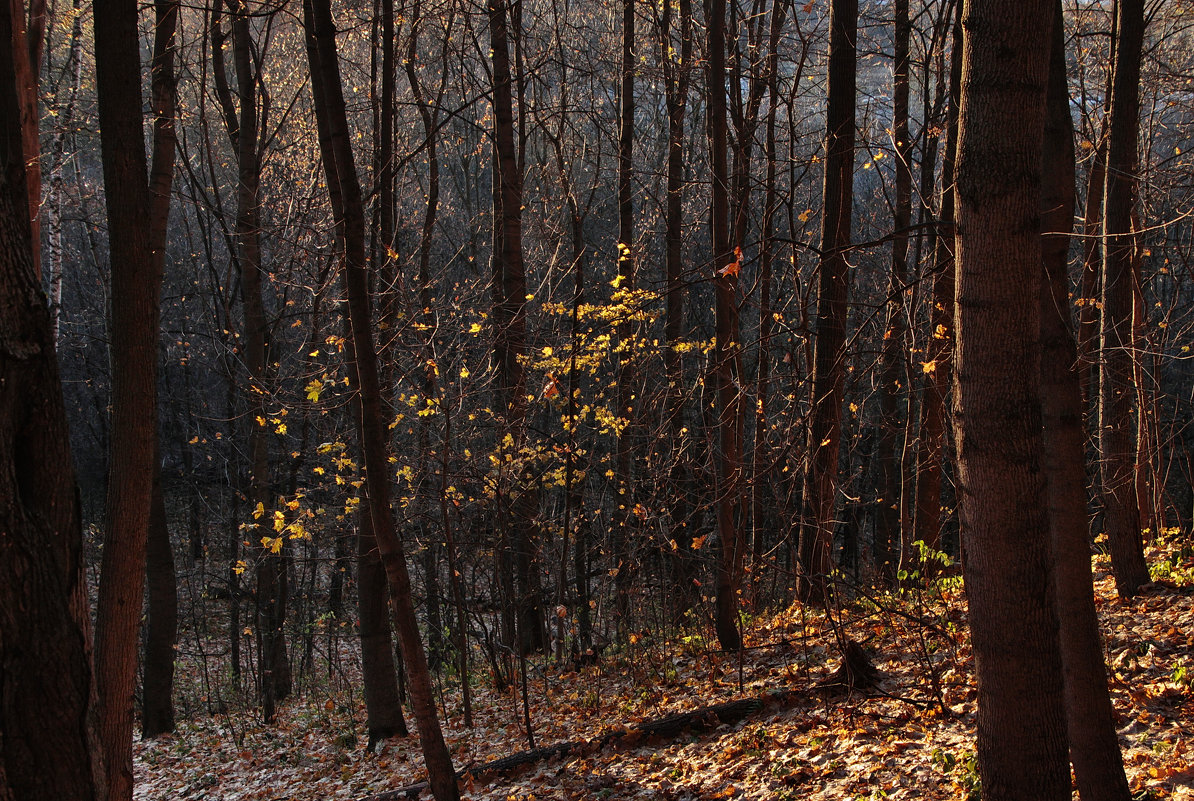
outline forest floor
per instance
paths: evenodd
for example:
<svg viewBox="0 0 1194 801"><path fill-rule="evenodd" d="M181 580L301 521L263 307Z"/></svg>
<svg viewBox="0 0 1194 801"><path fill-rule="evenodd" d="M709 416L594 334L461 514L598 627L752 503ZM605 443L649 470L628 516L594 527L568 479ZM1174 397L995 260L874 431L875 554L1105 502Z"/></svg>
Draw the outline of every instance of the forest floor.
<svg viewBox="0 0 1194 801"><path fill-rule="evenodd" d="M528 672L529 705L535 746L597 737L653 719L741 698L786 692L785 703L773 703L737 722L664 739L625 738L613 745L530 765L516 774L465 775L463 798L505 801L540 799L833 799L978 799L974 757L975 693L961 587L946 586L911 596L857 599L830 618L797 607L749 619L743 655L718 653L710 639L696 634L668 641L635 634L631 645L580 671L536 663ZM173 735L136 744L136 799L311 800L363 799L425 779L415 736L392 740L374 755L364 748L364 705L358 682L346 681L343 689L312 690L284 707L276 727L261 726L251 708L184 720ZM1194 561L1187 552L1165 549L1149 554L1158 582L1130 602L1117 599L1105 560L1096 557L1096 589L1125 764L1136 798L1194 801ZM454 681L444 690L445 732L457 767L463 769L529 749L520 695L495 692L487 679L474 679L474 728L465 729ZM877 690L831 695L814 689L840 663L834 629L863 644L881 673Z"/></svg>

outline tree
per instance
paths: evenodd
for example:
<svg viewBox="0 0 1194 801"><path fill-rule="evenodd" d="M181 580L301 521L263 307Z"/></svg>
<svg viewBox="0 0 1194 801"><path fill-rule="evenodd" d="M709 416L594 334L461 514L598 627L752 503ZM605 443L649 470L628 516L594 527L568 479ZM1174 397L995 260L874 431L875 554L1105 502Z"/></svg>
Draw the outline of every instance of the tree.
<svg viewBox="0 0 1194 801"><path fill-rule="evenodd" d="M1003 0L968 1L962 22L965 32L957 165L957 335L954 412L967 594L978 687L977 752L984 800L1070 798L1061 674L1042 455L1040 381L1041 179L1046 83L1052 12L1050 3L1025 4Z"/></svg>
<svg viewBox="0 0 1194 801"><path fill-rule="evenodd" d="M879 508L876 523L876 561L885 575L890 576L894 565L898 563L903 571L913 572L912 526L907 525L914 499L904 496L901 478L902 455L905 449L899 435L903 428L897 424L910 416L901 407L909 385L906 352L906 312L904 298L908 267L908 229L911 223L912 194L911 143L909 129L909 49L911 30L907 0L897 0L894 4L894 45L893 136L895 147L895 201L886 321L883 344L880 399L882 426L879 442ZM900 542L899 555L890 553L892 542Z"/></svg>
<svg viewBox="0 0 1194 801"><path fill-rule="evenodd" d="M828 589L826 584L831 568L845 366L845 328L847 320L848 263L846 259L851 237L855 127L857 0L834 0L831 6L826 140L821 245L812 390L812 411L808 432L804 489L806 519L801 528L799 550L800 561L799 594L802 599L825 599Z"/></svg>
<svg viewBox="0 0 1194 801"><path fill-rule="evenodd" d="M730 178L727 165L726 74L726 0L712 0L709 6L707 42L708 60L707 73L709 146L712 175L711 219L713 264L715 288L716 343L711 370L716 408L717 453L715 459L715 489L718 543L715 594L715 627L720 646L727 651L739 650L742 643L737 612L742 553L741 486L743 423L741 389L741 356L737 293L742 250L734 251L731 236L730 203Z"/></svg>
<svg viewBox="0 0 1194 801"><path fill-rule="evenodd" d="M96 669L100 706L100 731L106 754L108 794L111 801L125 801L133 795L132 739L137 658L153 480L157 467L157 370L161 260L155 259L146 220L150 219L151 198L142 126L141 74L137 6L132 0L96 0L94 17L97 89L109 238L111 286L110 355L112 370L112 412L109 478L105 512L107 518L96 619Z"/></svg>
<svg viewBox="0 0 1194 801"><path fill-rule="evenodd" d="M153 461L154 472L146 556L148 617L145 638L142 723L142 737L151 737L174 730L173 683L178 620L177 583L161 478L160 448ZM176 91L174 70L175 40L179 7L178 0L154 0L155 19L151 90L154 116L154 134L150 178L150 239L151 257L156 263L155 271L160 275L164 270L176 146L175 121Z"/></svg>
<svg viewBox="0 0 1194 801"><path fill-rule="evenodd" d="M1100 341L1100 394L1098 416L1101 486L1105 523L1117 589L1121 596L1131 597L1150 579L1144 556L1136 484L1136 448L1132 418L1134 363L1133 288L1134 282L1133 255L1137 240L1132 230L1132 216L1137 204L1140 64L1144 30L1143 0L1118 0L1117 5L1115 55L1111 101L1106 176L1103 242L1104 249Z"/></svg>
<svg viewBox="0 0 1194 801"><path fill-rule="evenodd" d="M1075 205L1075 163L1072 120L1067 87L1062 7L1057 1L1054 14L1043 160L1042 223L1041 340L1041 391L1044 432L1044 467L1048 484L1048 506L1056 579L1057 610L1060 623L1059 645L1064 673L1066 718L1070 751L1082 801L1127 801L1130 793L1122 762L1110 698L1095 605L1087 531L1084 410L1077 350L1070 314L1068 264Z"/></svg>
<svg viewBox="0 0 1194 801"><path fill-rule="evenodd" d="M54 799L104 799L103 753L96 729L96 701L83 564L81 519L50 318L33 258L34 244L29 221L17 78L23 72L14 62L29 58L26 49L14 45L12 12L22 4L0 3L0 684L5 690L0 696L0 797L50 801Z"/></svg>
<svg viewBox="0 0 1194 801"><path fill-rule="evenodd" d="M402 540L397 536L391 507L377 355L373 339L365 250L364 207L351 144L329 0L305 0L304 19L316 113L322 117L328 134L321 152L329 175L334 177L341 195L345 254L343 270L358 374L359 433L375 534L388 581L392 611L410 681L411 699L433 794L438 801L454 801L459 798L455 774L437 716L430 674L412 603L410 582Z"/></svg>

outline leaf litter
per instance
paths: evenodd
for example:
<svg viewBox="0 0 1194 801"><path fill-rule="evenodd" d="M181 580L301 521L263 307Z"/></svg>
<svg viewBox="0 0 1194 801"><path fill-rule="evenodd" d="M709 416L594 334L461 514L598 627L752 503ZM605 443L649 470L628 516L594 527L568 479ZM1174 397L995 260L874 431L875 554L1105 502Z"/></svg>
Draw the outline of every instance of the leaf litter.
<svg viewBox="0 0 1194 801"><path fill-rule="evenodd" d="M528 690L535 745L598 739L657 718L739 699L787 694L792 702L768 705L742 720L668 738L619 737L607 745L532 764L518 772L476 776L476 766L529 749L520 695L496 692L486 677L473 679L474 729L464 728L458 689L451 680L441 688L441 721L462 781L462 797L471 801L531 801L547 799L656 799L686 801L718 799L846 801L978 799L973 739L975 696L963 593L947 580L931 591L855 599L830 615L796 606L750 618L742 654L718 653L712 640L695 633L669 640L638 634L632 644L579 671L538 660L529 667ZM425 780L416 736L386 740L375 754L364 750L365 709L358 676L350 666L340 689L309 690L304 698L282 705L275 727L263 726L249 705L181 721L175 734L135 743L136 800L207 799L215 801L364 799ZM1095 557L1096 592L1125 767L1136 798L1194 801L1194 613L1194 571L1174 575L1127 602L1116 597L1106 557ZM814 687L838 665L838 636L862 642L879 671L878 689L869 692L817 693Z"/></svg>

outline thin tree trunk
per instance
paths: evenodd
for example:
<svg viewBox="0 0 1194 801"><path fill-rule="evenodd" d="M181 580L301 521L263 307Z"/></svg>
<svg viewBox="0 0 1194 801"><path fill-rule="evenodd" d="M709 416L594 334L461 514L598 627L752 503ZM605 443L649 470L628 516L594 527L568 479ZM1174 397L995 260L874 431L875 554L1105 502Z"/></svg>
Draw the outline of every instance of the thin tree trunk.
<svg viewBox="0 0 1194 801"><path fill-rule="evenodd" d="M635 411L634 392L636 378L634 366L637 333L629 322L618 326L618 339L622 346L619 360L617 417L627 420L616 447L619 516L614 523L614 546L616 623L620 640L628 633L631 611L631 591L634 560L629 549L634 523L634 471L632 461ZM618 238L618 291L628 293L636 288L636 276L633 189L632 185L635 111L635 0L622 0L622 46L617 180L619 233Z"/></svg>
<svg viewBox="0 0 1194 801"><path fill-rule="evenodd" d="M1119 0L1117 4L1117 36L1110 118L1104 227L1104 275L1102 293L1099 429L1099 447L1104 515L1117 591L1122 596L1131 597L1150 579L1144 555L1135 483L1136 457L1132 415L1133 347L1133 249L1132 214L1137 202L1137 186L1140 66L1144 27L1143 0Z"/></svg>
<svg viewBox="0 0 1194 801"><path fill-rule="evenodd" d="M1042 454L1039 324L1041 271L1040 174L1052 9L1048 4L1023 4L1010 0L973 0L965 5L963 26L966 33L957 164L957 331L954 418L965 551L965 578L978 688L977 751L984 801L1070 799L1062 678Z"/></svg>
<svg viewBox="0 0 1194 801"><path fill-rule="evenodd" d="M54 115L56 126L51 146L49 190L45 205L47 236L47 281L52 327L55 343L60 342L60 331L63 279L64 246L62 231L62 219L64 211L64 173L66 140L71 132L82 75L82 0L72 0L72 18L69 51L66 67L70 82L65 105L55 101Z"/></svg>
<svg viewBox="0 0 1194 801"><path fill-rule="evenodd" d="M737 607L742 553L741 502L742 431L741 360L737 298L741 252L734 253L730 235L730 190L727 156L728 137L726 112L726 0L712 0L709 7L707 42L708 123L712 170L712 223L713 267L715 274L716 345L711 370L717 416L716 427L719 450L715 456L715 495L718 541L715 592L715 628L720 645L726 651L737 651L741 645Z"/></svg>
<svg viewBox="0 0 1194 801"><path fill-rule="evenodd" d="M916 570L912 531L902 527L902 509L912 501L903 497L901 467L903 421L908 417L909 380L906 371L906 314L904 296L908 270L907 264L912 194L911 145L909 133L909 46L911 30L908 0L895 0L894 5L894 52L893 137L895 145L895 199L891 261L888 285L887 314L882 350L880 412L878 504L874 559L881 573L890 579L897 562L904 576ZM899 554L892 554L891 543L899 543Z"/></svg>
<svg viewBox="0 0 1194 801"><path fill-rule="evenodd" d="M1075 203L1075 160L1066 71L1062 6L1055 2L1043 165L1042 210L1042 257L1044 272L1041 288L1042 387L1041 392L1044 429L1044 468L1048 483L1048 503L1053 550L1069 747L1082 801L1126 801L1131 798L1119 748L1095 606L1087 532L1086 477L1084 462L1085 434L1080 371L1070 315L1068 270L1070 235L1073 227Z"/></svg>
<svg viewBox="0 0 1194 801"><path fill-rule="evenodd" d="M414 610L404 549L395 527L391 505L377 358L372 333L365 246L364 211L351 145L329 0L307 0L303 8L316 112L324 118L330 141L323 142L323 157L329 173L335 176L343 202L343 226L346 258L344 268L359 382L360 434L374 529L387 577L392 610L410 681L410 695L433 793L437 801L454 801L459 798L454 769L436 714L432 684Z"/></svg>
<svg viewBox="0 0 1194 801"><path fill-rule="evenodd" d="M958 134L958 117L962 64L962 2L957 2L954 22L949 87L950 104L942 169L942 193L934 258L934 276L926 363L932 365L920 409L914 530L916 539L922 541L930 552L940 551L942 514L941 497L943 466L945 455L945 410L951 391L955 334L954 309L955 274L953 223L955 206L954 172Z"/></svg>
<svg viewBox="0 0 1194 801"><path fill-rule="evenodd" d="M691 514L688 492L691 481L683 444L685 439L683 362L680 347L684 334L683 190L684 186L684 136L688 89L692 56L691 0L680 0L678 5L680 46L677 62L674 57L671 29L673 5L665 2L661 17L660 36L665 78L665 94L668 119L668 143L665 224L665 277L666 293L664 369L667 381L666 417L670 441L672 499L669 510L671 524L670 539L677 545L673 551L672 574L676 601L673 616L677 621L696 603L697 595L693 582L694 562L691 546L695 532L689 521Z"/></svg>
<svg viewBox="0 0 1194 801"><path fill-rule="evenodd" d="M826 582L833 563L832 553L845 363L845 329L847 318L847 253L851 235L855 125L857 0L833 0L831 7L825 178L823 196L822 237L812 395L812 410L807 447L804 491L806 516L800 537L799 595L803 600L825 599L828 590Z"/></svg>
<svg viewBox="0 0 1194 801"><path fill-rule="evenodd" d="M142 737L151 737L174 730L173 688L175 649L178 624L178 603L175 567L163 496L160 451L153 461L153 483L147 547L147 584L148 622L146 637L143 692ZM151 71L152 106L155 118L152 160L150 168L150 250L159 275L164 272L166 246L177 137L175 131L176 88L174 71L175 41L179 7L178 0L155 0L154 50Z"/></svg>

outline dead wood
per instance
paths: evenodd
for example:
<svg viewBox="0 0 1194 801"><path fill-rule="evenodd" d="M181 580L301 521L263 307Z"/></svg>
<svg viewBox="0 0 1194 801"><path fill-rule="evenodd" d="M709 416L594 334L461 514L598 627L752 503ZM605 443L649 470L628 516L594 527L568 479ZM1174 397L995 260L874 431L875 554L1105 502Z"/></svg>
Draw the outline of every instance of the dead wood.
<svg viewBox="0 0 1194 801"><path fill-rule="evenodd" d="M735 700L705 707L689 712L670 715L643 722L627 728L621 727L587 740L569 741L531 750L524 751L479 765L474 765L457 772L457 779L466 782L474 779L511 774L523 768L558 757L577 756L609 747L636 747L645 740L672 739L684 733L702 731L738 722L767 707L783 707L809 696L806 691L789 690L767 693L751 698ZM429 787L425 781L361 799L361 801L397 801L416 798Z"/></svg>

